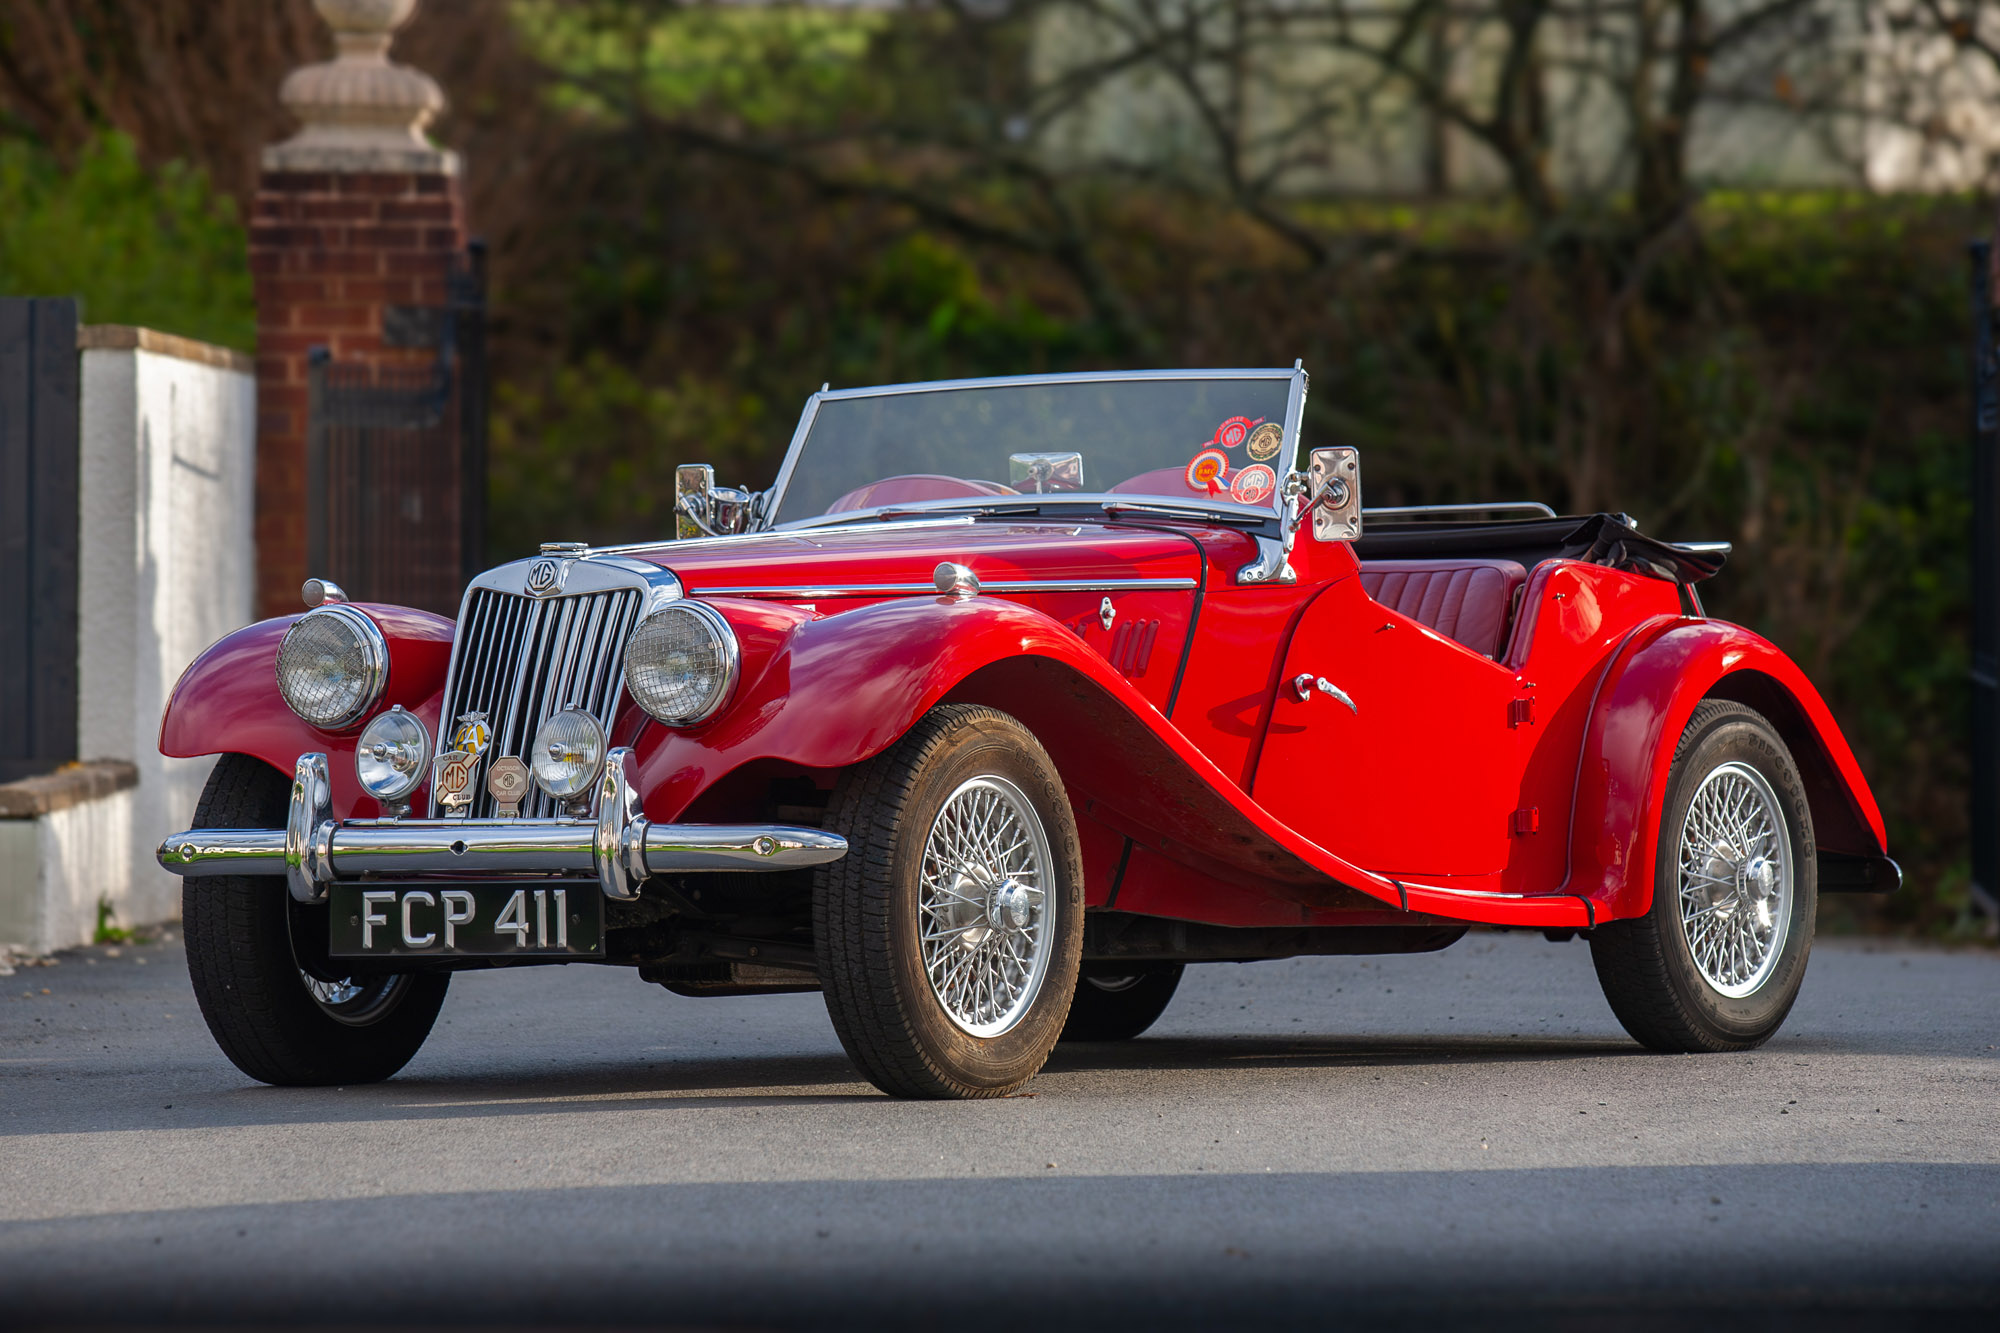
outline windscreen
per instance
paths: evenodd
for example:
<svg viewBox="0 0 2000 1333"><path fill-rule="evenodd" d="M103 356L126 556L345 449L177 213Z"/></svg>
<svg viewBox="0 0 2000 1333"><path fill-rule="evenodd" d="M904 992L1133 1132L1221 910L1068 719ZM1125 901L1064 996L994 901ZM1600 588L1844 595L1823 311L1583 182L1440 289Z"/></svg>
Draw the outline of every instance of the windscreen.
<svg viewBox="0 0 2000 1333"><path fill-rule="evenodd" d="M1278 484L1286 470L1284 428L1292 376L1277 371L1266 377L1059 381L887 393L822 400L792 465L775 518L781 523L846 512L932 502L1041 494L1124 494L1275 507Z"/></svg>

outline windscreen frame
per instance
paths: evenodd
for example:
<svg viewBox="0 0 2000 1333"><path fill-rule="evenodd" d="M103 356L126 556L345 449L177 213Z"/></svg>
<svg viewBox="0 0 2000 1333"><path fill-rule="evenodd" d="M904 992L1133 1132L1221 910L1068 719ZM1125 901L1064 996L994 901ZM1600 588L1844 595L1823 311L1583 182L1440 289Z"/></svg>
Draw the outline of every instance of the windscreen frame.
<svg viewBox="0 0 2000 1333"><path fill-rule="evenodd" d="M1299 363L1290 368L1248 368L1090 372L961 379L872 386L839 390L823 388L808 398L776 478L759 505L759 530L788 530L875 519L885 511L898 514L1017 504L1096 502L1141 507L1151 500L1178 508L1259 519L1278 517L1290 490L1286 480L1299 473L1298 446L1309 376ZM913 502L808 516L779 522L775 521L816 419L824 404L862 398L985 389L1070 384L1102 384L1153 381L1224 381L1229 380L1289 381L1280 457L1286 461L1269 504L1256 506L1201 497L1152 497L1141 493L1071 492L1042 496L963 498Z"/></svg>

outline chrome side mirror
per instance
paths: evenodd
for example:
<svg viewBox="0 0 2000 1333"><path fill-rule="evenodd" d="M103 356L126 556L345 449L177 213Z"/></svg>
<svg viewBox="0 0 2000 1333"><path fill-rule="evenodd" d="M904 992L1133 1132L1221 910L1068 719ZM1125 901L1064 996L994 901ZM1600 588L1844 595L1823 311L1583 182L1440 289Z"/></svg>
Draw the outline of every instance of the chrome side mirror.
<svg viewBox="0 0 2000 1333"><path fill-rule="evenodd" d="M675 481L675 538L679 539L737 534L747 530L751 518L754 496L744 489L715 486L713 466L705 464L677 466Z"/></svg>
<svg viewBox="0 0 2000 1333"><path fill-rule="evenodd" d="M1307 507L1312 515L1314 540L1324 542L1353 541L1362 535L1362 502L1357 448L1343 446L1311 450L1310 458L1310 486Z"/></svg>

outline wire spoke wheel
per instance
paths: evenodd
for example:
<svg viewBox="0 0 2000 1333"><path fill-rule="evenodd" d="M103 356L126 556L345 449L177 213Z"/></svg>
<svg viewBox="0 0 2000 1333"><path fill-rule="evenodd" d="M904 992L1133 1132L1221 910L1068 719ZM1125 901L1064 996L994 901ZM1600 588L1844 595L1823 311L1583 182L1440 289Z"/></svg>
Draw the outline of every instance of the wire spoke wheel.
<svg viewBox="0 0 2000 1333"><path fill-rule="evenodd" d="M1028 798L1014 784L996 775L980 775L964 781L949 795L933 821L922 853L917 908L923 970L937 999L952 1022L972 1037L994 1037L1011 1029L1032 1006L1047 972L1053 934L1052 856L1047 836Z"/></svg>
<svg viewBox="0 0 2000 1333"><path fill-rule="evenodd" d="M1759 771L1738 761L1717 766L1704 778L1690 802L1680 830L1678 855L1680 920L1688 948L1702 977L1721 995L1739 999L1756 991L1769 977L1785 945L1794 891L1794 870L1783 811L1775 791Z"/></svg>
<svg viewBox="0 0 2000 1333"><path fill-rule="evenodd" d="M928 711L892 748L844 772L829 803L825 827L848 839L849 853L814 872L813 923L816 967L833 1027L859 1070L884 1091L896 1096L961 1099L1005 1096L1035 1076L1060 1037L1080 972L1084 925L1083 872L1074 816L1059 774L1035 735L1008 714L976 704L946 704Z"/></svg>
<svg viewBox="0 0 2000 1333"><path fill-rule="evenodd" d="M1775 1034L1799 995L1814 932L1819 873L1812 810L1797 764L1778 731L1765 716L1735 700L1707 699L1697 705L1683 729L1660 800L1659 835L1653 856L1651 900L1641 914L1611 919L1588 932L1593 962L1611 1007L1627 1031L1652 1050L1671 1052L1750 1050Z"/></svg>
<svg viewBox="0 0 2000 1333"><path fill-rule="evenodd" d="M359 979L347 977L336 980L323 980L300 968L299 975L308 993L327 1016L346 1026L363 1027L378 1022L394 1009L408 989L406 974Z"/></svg>

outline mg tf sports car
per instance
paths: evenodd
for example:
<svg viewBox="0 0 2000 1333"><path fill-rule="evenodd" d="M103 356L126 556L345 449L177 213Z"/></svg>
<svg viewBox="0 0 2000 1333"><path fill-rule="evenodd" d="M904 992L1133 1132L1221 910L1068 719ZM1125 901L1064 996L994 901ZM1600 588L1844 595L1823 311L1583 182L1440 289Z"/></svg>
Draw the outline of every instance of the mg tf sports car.
<svg viewBox="0 0 2000 1333"><path fill-rule="evenodd" d="M1299 439L1307 375L1298 369L1039 376L818 392L810 398L770 490L718 488L708 467L678 469L674 540L614 548L559 542L472 579L455 621L306 583L306 611L234 632L188 668L163 718L164 753L219 756L190 830L166 838L158 860L185 879L184 925L194 989L217 1043L250 1077L288 1085L387 1078L426 1038L456 970L564 963L614 964L689 997L819 990L850 1058L883 1091L916 1098L997 1096L1033 1077L1057 1041L1129 1039L1160 1016L1188 963L1443 949L1478 924L1585 936L1613 1011L1637 1040L1662 1052L1740 1050L1770 1037L1799 992L1821 891L1886 891L1899 883L1876 802L1819 694L1787 657L1753 632L1705 616L1696 586L1721 568L1726 547L1657 541L1620 514L1560 517L1541 505L1364 510L1357 451Z"/></svg>

